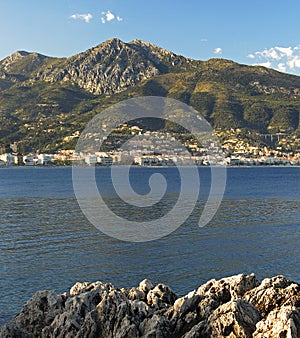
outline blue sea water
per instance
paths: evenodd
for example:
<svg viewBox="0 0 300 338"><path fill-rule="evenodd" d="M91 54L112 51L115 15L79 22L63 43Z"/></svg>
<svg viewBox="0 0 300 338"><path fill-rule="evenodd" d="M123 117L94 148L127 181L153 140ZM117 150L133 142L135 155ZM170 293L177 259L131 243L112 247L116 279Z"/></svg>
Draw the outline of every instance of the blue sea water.
<svg viewBox="0 0 300 338"><path fill-rule="evenodd" d="M0 300L0 325L10 319L20 311L21 307L38 289L51 289L57 292L65 292L77 281L91 281L100 280L113 283L116 287L128 287L137 285L144 278L170 285L178 295L188 292L211 278L220 278L232 274L254 272L260 279L278 274L282 274L300 283L300 191L300 167L252 167L250 168L228 168L226 190L222 203L216 215L206 227L199 229L198 220L210 187L210 168L199 168L201 187L199 201L191 215L183 225L166 237L153 241L141 243L123 242L102 233L86 220L77 202L72 187L72 168L4 168L0 170L0 286L2 293ZM165 213L169 210L180 187L180 179L176 168L137 168L132 170L132 184L139 193L146 193L149 189L147 182L150 174L157 172L167 176L168 188L165 200ZM124 207L107 188L104 197L122 211L123 215L132 213L130 207ZM98 184L108 188L109 168L96 168L96 175ZM142 218L160 217L162 209L157 207L138 214Z"/></svg>

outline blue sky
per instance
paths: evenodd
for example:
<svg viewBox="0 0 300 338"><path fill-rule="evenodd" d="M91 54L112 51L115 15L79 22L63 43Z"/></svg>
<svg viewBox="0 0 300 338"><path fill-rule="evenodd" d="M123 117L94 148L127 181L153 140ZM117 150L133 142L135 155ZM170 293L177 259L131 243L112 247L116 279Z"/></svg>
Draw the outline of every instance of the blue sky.
<svg viewBox="0 0 300 338"><path fill-rule="evenodd" d="M1 33L0 38L0 60L17 50L35 51L52 56L69 56L87 49L113 37L117 37L126 42L136 39L144 40L188 57L204 60L214 57L220 57L247 64L261 64L283 71L300 75L300 0L292 0L283 2L250 0L212 0L208 1L204 0L151 0L45 0L41 1L31 0L2 0L0 4L1 19L0 24Z"/></svg>

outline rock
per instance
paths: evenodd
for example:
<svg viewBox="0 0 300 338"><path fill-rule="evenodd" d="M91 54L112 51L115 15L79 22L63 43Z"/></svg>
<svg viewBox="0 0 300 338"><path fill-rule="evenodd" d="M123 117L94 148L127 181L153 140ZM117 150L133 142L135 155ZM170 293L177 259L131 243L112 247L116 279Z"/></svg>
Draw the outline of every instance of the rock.
<svg viewBox="0 0 300 338"><path fill-rule="evenodd" d="M204 297L198 294L194 291L191 292L187 294L187 295L176 300L173 306L174 312L180 314L178 315L182 315L188 312L194 311L197 305L199 304L200 300L204 298Z"/></svg>
<svg viewBox="0 0 300 338"><path fill-rule="evenodd" d="M182 338L209 338L205 336L204 335L204 330L206 326L206 322L204 321L200 321L200 322L192 327L189 331L182 335Z"/></svg>
<svg viewBox="0 0 300 338"><path fill-rule="evenodd" d="M167 316L170 320L173 327L173 330L176 336L181 336L188 331L196 324L200 321L201 317L199 317L199 313L197 310L198 305L201 299L205 298L197 294L196 295L196 291L192 291L185 296L177 299L172 307L167 311Z"/></svg>
<svg viewBox="0 0 300 338"><path fill-rule="evenodd" d="M77 283L70 289L70 295L74 294L66 300L65 305L64 312L56 316L50 325L44 328L43 333L44 337L73 337L79 332L82 327L86 327L89 322L89 330L96 330L97 326L93 316L94 311L105 293L109 292L112 288L111 284L105 284L101 282L97 282L95 283Z"/></svg>
<svg viewBox="0 0 300 338"><path fill-rule="evenodd" d="M252 305L243 300L238 299L225 303L215 310L209 318L204 331L204 335L208 337L225 337L248 338L252 337L252 335L256 328L256 324L260 319L260 315L258 310Z"/></svg>
<svg viewBox="0 0 300 338"><path fill-rule="evenodd" d="M77 295L89 285L89 283L85 282L84 283L78 282L70 289L70 295L73 296Z"/></svg>
<svg viewBox="0 0 300 338"><path fill-rule="evenodd" d="M144 300L146 299L146 295L144 291L142 291L138 288L131 288L129 291L129 292L127 296L130 300Z"/></svg>
<svg viewBox="0 0 300 338"><path fill-rule="evenodd" d="M286 305L295 305L296 307L300 306L300 289L299 285L287 279L283 276L276 276L276 277L264 279L260 285L246 293L243 298L244 299L249 302L257 308L260 312L263 317L267 316L272 310L281 306Z"/></svg>
<svg viewBox="0 0 300 338"><path fill-rule="evenodd" d="M98 326L100 330L101 337L115 337L118 330L123 332L118 332L120 337L122 336L126 337L126 335L124 336L124 332L131 332L134 338L137 334L134 329L134 324L129 320L133 317L130 304L126 297L121 293L116 290L112 290L109 292L104 292L102 299L97 306L98 322ZM125 324L126 328L122 328Z"/></svg>
<svg viewBox="0 0 300 338"><path fill-rule="evenodd" d="M151 317L146 319L141 323L139 327L139 331L141 335L140 337L147 338L154 338L171 337L172 335L172 330L170 322L163 316L162 316L158 314L155 314Z"/></svg>
<svg viewBox="0 0 300 338"><path fill-rule="evenodd" d="M147 279L143 279L145 280L141 281L138 287L138 289L142 291L147 294L148 292L154 288L154 286L152 282Z"/></svg>
<svg viewBox="0 0 300 338"><path fill-rule="evenodd" d="M259 283L254 274L248 275L239 274L239 275L230 277L219 280L211 280L199 287L197 291L194 291L183 297L176 300L173 307L169 309L168 314L171 319L177 336L187 335L187 337L197 336L196 331L203 330L205 331L206 326L205 322L207 322L210 315L223 304L227 304L231 301L236 300L242 296L247 291L257 286ZM254 324L253 330L254 332L255 326ZM198 325L199 329L195 329Z"/></svg>
<svg viewBox="0 0 300 338"><path fill-rule="evenodd" d="M164 284L158 284L152 290L151 289L147 295L147 301L148 305L149 305L156 308L165 308L171 305L173 305L177 297L170 287Z"/></svg>
<svg viewBox="0 0 300 338"><path fill-rule="evenodd" d="M259 322L256 326L256 330L253 335L254 338L283 337L297 338L300 337L300 314L299 310L295 307L291 306L282 306L281 308L275 309L270 312L266 318Z"/></svg>
<svg viewBox="0 0 300 338"><path fill-rule="evenodd" d="M111 94L123 91L129 87L137 84L144 80L149 79L165 72L163 64L168 64L170 68L176 67L191 68L195 68L198 63L185 58L148 43L137 40L127 43L123 42L118 39L111 39L93 48L64 60L57 65L53 63L47 67L41 68L36 75L36 79L51 82L71 82L88 91L95 94Z"/></svg>
<svg viewBox="0 0 300 338"><path fill-rule="evenodd" d="M169 286L163 284L153 285L149 280L144 280L136 287L128 289L117 289L113 285L100 282L91 283L85 282L78 282L71 288L69 293L58 295L51 291L39 291L23 307L19 315L3 327L0 333L0 338L53 338L95 338L99 337L108 338L136 338L140 337L147 338L174 338L181 337L186 338L235 337L244 338L253 337L257 338L278 337L300 337L300 292L299 285L281 276L265 279L260 285L254 274L246 275L242 274L217 280L211 280L179 299Z"/></svg>
<svg viewBox="0 0 300 338"><path fill-rule="evenodd" d="M149 307L145 302L141 301L134 300L136 301L130 301L132 311L135 316L139 317L140 320L142 320L148 316L150 312L151 313L152 313L151 309Z"/></svg>
<svg viewBox="0 0 300 338"><path fill-rule="evenodd" d="M74 296L91 291L101 292L101 290L113 289L114 287L109 283L106 284L99 281L98 282L90 283L86 282L82 283L78 282L73 286L71 287L70 292L70 296Z"/></svg>
<svg viewBox="0 0 300 338"><path fill-rule="evenodd" d="M23 337L21 336L30 337L34 337L40 335L43 329L51 324L56 317L63 313L64 309L65 301L64 297L57 295L51 291L45 290L36 292L34 296L24 305L19 315L9 324L4 327L0 334L0 337Z"/></svg>
<svg viewBox="0 0 300 338"><path fill-rule="evenodd" d="M246 292L258 286L259 282L254 274L244 275L246 274L240 274L235 276L224 278L220 280L216 281L215 279L209 281L205 284L199 287L197 293L201 295L214 295L214 297L220 298L222 302L226 302L230 299L233 300L243 296Z"/></svg>

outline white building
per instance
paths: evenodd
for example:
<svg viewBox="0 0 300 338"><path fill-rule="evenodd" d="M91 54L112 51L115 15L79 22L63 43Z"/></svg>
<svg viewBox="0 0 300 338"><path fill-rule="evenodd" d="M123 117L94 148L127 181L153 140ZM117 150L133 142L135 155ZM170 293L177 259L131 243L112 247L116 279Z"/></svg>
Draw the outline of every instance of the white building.
<svg viewBox="0 0 300 338"><path fill-rule="evenodd" d="M88 165L96 165L97 163L97 156L95 155L89 155L85 157L85 163Z"/></svg>
<svg viewBox="0 0 300 338"><path fill-rule="evenodd" d="M24 158L25 166L32 166L36 165L36 164L38 160L39 159L34 158L34 156L25 156Z"/></svg>
<svg viewBox="0 0 300 338"><path fill-rule="evenodd" d="M16 165L17 163L17 157L12 154L8 153L6 153L1 155L0 156L0 160L4 162L5 164L9 166Z"/></svg>
<svg viewBox="0 0 300 338"><path fill-rule="evenodd" d="M54 157L53 155L44 154L40 154L39 153L38 158L37 164L40 165L49 165L51 164Z"/></svg>
<svg viewBox="0 0 300 338"><path fill-rule="evenodd" d="M113 158L109 156L103 156L99 157L98 163L102 166L111 166L113 163Z"/></svg>

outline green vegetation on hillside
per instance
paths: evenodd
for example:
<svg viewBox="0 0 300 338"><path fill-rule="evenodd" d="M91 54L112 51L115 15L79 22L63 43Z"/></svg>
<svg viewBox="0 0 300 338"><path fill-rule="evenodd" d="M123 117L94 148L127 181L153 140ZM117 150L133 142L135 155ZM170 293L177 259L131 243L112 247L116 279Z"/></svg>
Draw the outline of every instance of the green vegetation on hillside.
<svg viewBox="0 0 300 338"><path fill-rule="evenodd" d="M176 99L192 106L198 111L218 130L242 130L245 135L257 135L252 137L256 142L259 135L280 133L292 138L299 137L300 87L300 77L281 73L271 69L242 65L224 59L212 59L205 62L190 60L162 50L158 47L138 41L126 44L117 40L111 40L106 43L68 59L49 58L36 53L18 52L0 62L0 144L7 144L17 141L21 151L41 150L48 151L71 148L75 146L78 135L84 128L91 118L113 104L132 97L143 96L163 96ZM102 77L111 76L111 94L95 94L96 87L92 84L101 81ZM182 132L177 126L168 122L157 126L155 120L140 123L144 128L163 129L178 133ZM140 79L134 75L136 71L149 73L147 78ZM128 85L123 85L126 79L124 73L128 78Z"/></svg>

